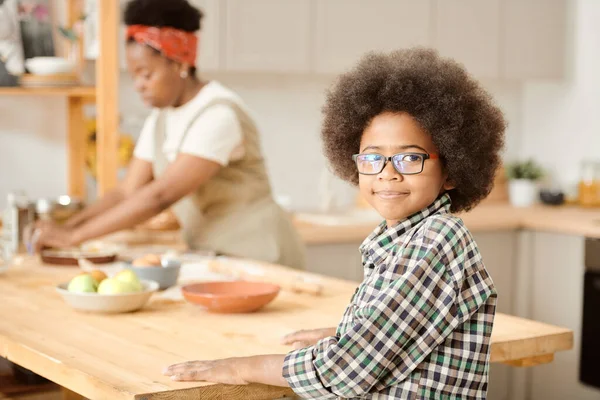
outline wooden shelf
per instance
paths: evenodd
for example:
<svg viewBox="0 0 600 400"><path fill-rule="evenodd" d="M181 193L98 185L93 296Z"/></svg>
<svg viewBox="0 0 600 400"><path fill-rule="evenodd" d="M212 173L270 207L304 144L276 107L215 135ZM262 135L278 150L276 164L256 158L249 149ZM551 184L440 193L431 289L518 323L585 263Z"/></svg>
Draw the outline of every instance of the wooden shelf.
<svg viewBox="0 0 600 400"><path fill-rule="evenodd" d="M71 86L69 87L39 87L35 88L17 87L0 87L0 96L63 96L70 97L91 98L95 98L96 94L96 88L92 86Z"/></svg>

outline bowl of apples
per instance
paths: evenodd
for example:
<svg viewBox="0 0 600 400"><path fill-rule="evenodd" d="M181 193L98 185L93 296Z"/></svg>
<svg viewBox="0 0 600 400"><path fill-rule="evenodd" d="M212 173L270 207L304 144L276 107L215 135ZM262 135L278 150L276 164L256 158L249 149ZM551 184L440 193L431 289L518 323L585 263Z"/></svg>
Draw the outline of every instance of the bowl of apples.
<svg viewBox="0 0 600 400"><path fill-rule="evenodd" d="M81 273L70 280L57 286L56 290L71 307L79 311L102 313L122 313L135 311L141 309L148 301L154 292L158 290L160 284L151 280L140 279L132 270L124 269L110 278L103 271L95 270Z"/></svg>

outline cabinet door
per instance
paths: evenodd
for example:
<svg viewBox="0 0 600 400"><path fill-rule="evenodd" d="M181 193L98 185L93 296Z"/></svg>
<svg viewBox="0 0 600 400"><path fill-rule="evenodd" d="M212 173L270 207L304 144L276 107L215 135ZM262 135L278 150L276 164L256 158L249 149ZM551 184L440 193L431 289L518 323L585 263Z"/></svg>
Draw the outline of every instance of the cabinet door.
<svg viewBox="0 0 600 400"><path fill-rule="evenodd" d="M437 1L435 10L436 22L434 43L442 55L453 58L465 65L469 72L479 78L499 78L500 33L499 22L500 0L462 0L460 1Z"/></svg>
<svg viewBox="0 0 600 400"><path fill-rule="evenodd" d="M502 43L503 77L509 79L561 79L565 73L567 28L568 13L567 12L567 0L504 0L503 5Z"/></svg>
<svg viewBox="0 0 600 400"><path fill-rule="evenodd" d="M226 69L233 71L297 72L310 72L310 18L311 2L306 0L227 0L226 5Z"/></svg>
<svg viewBox="0 0 600 400"><path fill-rule="evenodd" d="M306 252L306 261L308 273L310 272L341 279L359 282L363 281L364 273L362 265L361 256L359 251L360 241L353 243L332 244L314 245L307 245Z"/></svg>
<svg viewBox="0 0 600 400"><path fill-rule="evenodd" d="M564 399L593 400L600 399L600 391L580 384L578 376L583 297L584 259L584 237L560 234L536 232L533 240L532 308L532 319L568 328L574 330L574 346L572 350L557 353L553 362L531 368L530 400L560 400Z"/></svg>
<svg viewBox="0 0 600 400"><path fill-rule="evenodd" d="M513 314L514 283L517 254L517 234L513 231L505 232L475 232L473 236L477 244L487 270L494 282L498 295L497 312L508 314ZM509 395L510 385L510 367L502 364L492 363L490 370L488 400L512 400Z"/></svg>
<svg viewBox="0 0 600 400"><path fill-rule="evenodd" d="M351 67L365 53L369 51L387 51L419 45L424 46L430 45L431 17L431 0L368 0L316 0L316 10L315 33L313 37L315 53L315 71L321 73L339 73Z"/></svg>
<svg viewBox="0 0 600 400"><path fill-rule="evenodd" d="M193 5L201 9L204 15L201 24L201 30L199 34L199 50L197 58L197 66L202 71L208 70L211 71L217 70L221 67L220 58L222 42L219 34L222 18L219 0L189 0Z"/></svg>

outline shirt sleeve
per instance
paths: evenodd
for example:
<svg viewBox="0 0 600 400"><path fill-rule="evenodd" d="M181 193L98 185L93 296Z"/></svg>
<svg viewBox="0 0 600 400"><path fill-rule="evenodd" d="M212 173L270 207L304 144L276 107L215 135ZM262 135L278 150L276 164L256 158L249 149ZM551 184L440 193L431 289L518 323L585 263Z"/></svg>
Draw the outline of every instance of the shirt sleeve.
<svg viewBox="0 0 600 400"><path fill-rule="evenodd" d="M483 304L492 292L480 285L481 290L476 290L465 296L459 290L463 283L457 283L452 271L461 266L466 255L464 251L456 252L456 246L447 245L439 240L419 240L405 248L408 260L396 266L399 272L398 279L394 280L364 306L354 311L354 325L341 336L323 339L314 346L289 353L285 358L283 374L295 393L305 398L317 399L354 398L402 382L440 344L461 324ZM390 371L398 371L394 379L390 379Z"/></svg>
<svg viewBox="0 0 600 400"><path fill-rule="evenodd" d="M218 104L211 107L199 116L190 127L188 132L181 146L180 152L204 158L218 163L223 166L227 166L232 159L232 154L240 158L240 150L243 149L243 137L241 125L235 112L230 106Z"/></svg>
<svg viewBox="0 0 600 400"><path fill-rule="evenodd" d="M154 161L155 144L154 146L154 136L156 121L156 113L152 112L146 119L143 126L136 144L134 151L134 157L150 162Z"/></svg>

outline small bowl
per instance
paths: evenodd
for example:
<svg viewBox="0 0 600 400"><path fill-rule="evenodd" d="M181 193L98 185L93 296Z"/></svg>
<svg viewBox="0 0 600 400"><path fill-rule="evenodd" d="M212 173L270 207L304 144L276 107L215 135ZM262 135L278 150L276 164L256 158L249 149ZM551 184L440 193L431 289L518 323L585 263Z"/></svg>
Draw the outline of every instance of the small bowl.
<svg viewBox="0 0 600 400"><path fill-rule="evenodd" d="M562 205L565 201L565 197L563 192L557 190L543 189L539 191L539 196L542 203L548 205Z"/></svg>
<svg viewBox="0 0 600 400"><path fill-rule="evenodd" d="M181 267L181 263L175 263L173 262L166 266L133 266L130 264L124 268L133 270L140 279L156 281L159 285L159 289L163 290L176 285L179 275Z"/></svg>
<svg viewBox="0 0 600 400"><path fill-rule="evenodd" d="M206 282L187 285L182 288L182 294L187 301L206 307L210 312L221 313L244 313L253 312L258 310L266 305L276 298L280 290L279 286L273 284L260 282L236 281L218 281L216 282Z"/></svg>
<svg viewBox="0 0 600 400"><path fill-rule="evenodd" d="M141 309L148 301L154 292L158 291L159 285L157 282L146 280L141 280L142 285L144 290L141 292L117 294L79 293L67 291L68 283L63 283L57 286L58 293L62 296L66 303L76 310L97 313L122 313L135 311Z"/></svg>
<svg viewBox="0 0 600 400"><path fill-rule="evenodd" d="M25 60L25 65L28 71L36 75L51 75L72 73L75 67L74 63L65 58L57 57L36 57Z"/></svg>

